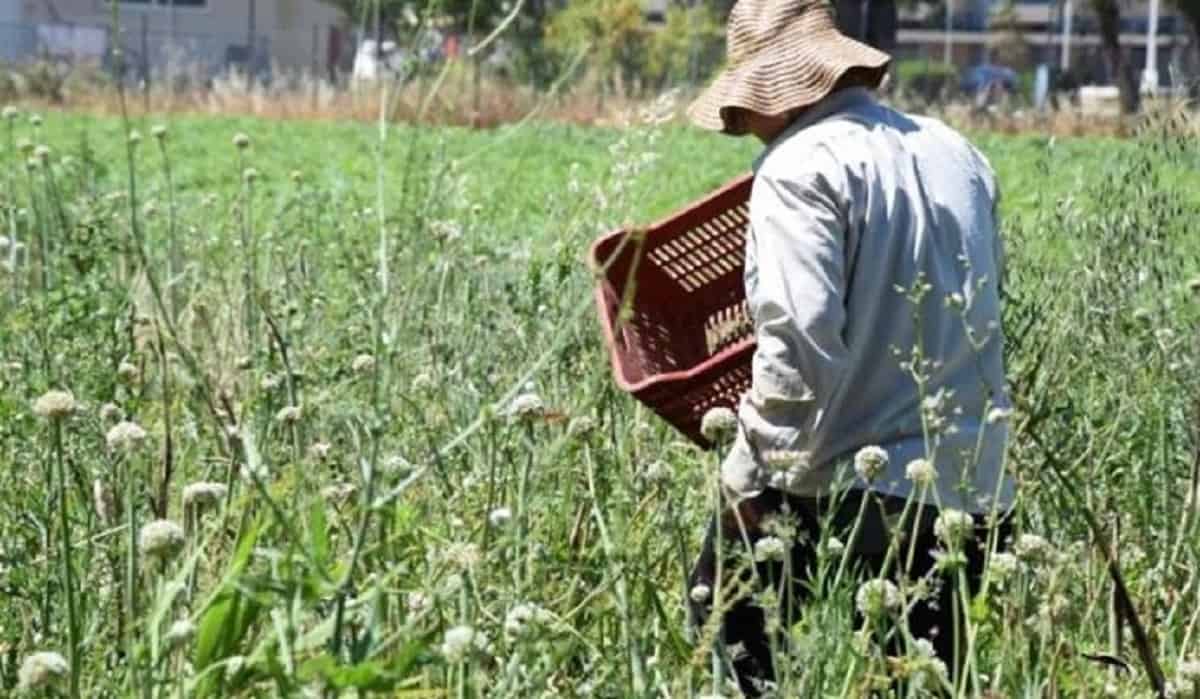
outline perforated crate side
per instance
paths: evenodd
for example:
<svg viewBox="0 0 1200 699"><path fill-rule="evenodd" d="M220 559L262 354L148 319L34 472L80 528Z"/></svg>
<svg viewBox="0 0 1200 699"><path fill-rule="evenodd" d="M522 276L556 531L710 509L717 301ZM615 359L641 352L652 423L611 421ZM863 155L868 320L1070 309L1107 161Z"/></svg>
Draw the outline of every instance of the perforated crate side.
<svg viewBox="0 0 1200 699"><path fill-rule="evenodd" d="M740 342L691 371L669 377L649 380L632 392L634 396L697 445L707 449L714 446L699 432L704 414L712 408L723 407L735 410L744 392L749 389L751 377L751 359L756 345L752 339Z"/></svg>
<svg viewBox="0 0 1200 699"><path fill-rule="evenodd" d="M591 249L592 268L599 269L616 249L622 249L599 281L596 298L617 384L700 446L711 447L698 431L703 414L713 406L735 407L742 393L749 387L750 363L754 348L753 331L745 303L743 278L745 234L751 177L746 174L705 198L644 230L641 250L632 240L621 247L627 232L618 230L598 240ZM636 260L636 284L627 321L619 324L617 316L622 293Z"/></svg>

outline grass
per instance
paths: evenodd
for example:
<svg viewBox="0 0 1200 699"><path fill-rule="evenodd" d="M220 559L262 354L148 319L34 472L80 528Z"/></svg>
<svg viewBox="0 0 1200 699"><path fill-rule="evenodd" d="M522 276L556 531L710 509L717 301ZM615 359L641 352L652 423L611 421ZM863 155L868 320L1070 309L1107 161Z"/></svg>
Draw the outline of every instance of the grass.
<svg viewBox="0 0 1200 699"><path fill-rule="evenodd" d="M172 116L161 142L145 120L132 147L120 119L52 113L36 128L23 113L0 130L0 216L9 264L0 275L0 690L13 691L30 654L60 652L66 669L44 659L46 685L23 673L35 696L684 696L728 690L712 687L705 648L686 635L683 579L709 512L716 455L693 449L613 386L594 315L583 251L600 231L658 217L748 168L755 146L675 127L581 128L538 123L480 131ZM1112 543L1155 659L1182 695L1192 689L1198 646L1196 365L1200 247L1190 229L1198 213L1194 144L1150 131L1133 141L975 135L1001 176L1010 273L1006 320L1011 388L1018 405L1010 461L1020 483L1018 567L971 604L977 696L1147 696L1149 684L1110 604L1112 589L1100 547ZM797 628L789 696L859 695L892 667L852 627L853 580L820 595ZM70 390L77 409L36 413L33 403L50 390ZM1083 654L1113 654L1132 668L1123 673ZM527 419L505 415L519 394Z"/></svg>

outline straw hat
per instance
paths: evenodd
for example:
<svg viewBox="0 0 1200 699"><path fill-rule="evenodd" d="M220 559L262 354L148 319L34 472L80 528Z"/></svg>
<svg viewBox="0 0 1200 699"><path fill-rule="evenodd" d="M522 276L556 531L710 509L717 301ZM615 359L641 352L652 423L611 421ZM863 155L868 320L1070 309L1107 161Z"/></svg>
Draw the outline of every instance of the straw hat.
<svg viewBox="0 0 1200 699"><path fill-rule="evenodd" d="M845 74L852 69L864 70L874 86L881 82L891 59L888 55L844 35L837 29L832 6L828 0L740 0L733 8L727 24L728 66L688 109L689 117L701 127L735 135L745 133L729 123L729 109L740 108L770 116L776 116L815 104L829 94Z"/></svg>

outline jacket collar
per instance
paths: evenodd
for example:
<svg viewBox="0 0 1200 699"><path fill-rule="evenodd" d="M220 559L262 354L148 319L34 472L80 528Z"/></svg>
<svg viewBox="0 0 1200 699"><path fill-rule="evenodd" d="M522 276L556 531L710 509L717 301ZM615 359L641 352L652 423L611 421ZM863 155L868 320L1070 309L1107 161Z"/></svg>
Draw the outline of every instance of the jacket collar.
<svg viewBox="0 0 1200 699"><path fill-rule="evenodd" d="M871 91L864 87L852 87L837 91L804 111L768 144L754 162L754 170L757 170L764 158L780 144L796 133L828 118L851 112L859 111L875 104Z"/></svg>

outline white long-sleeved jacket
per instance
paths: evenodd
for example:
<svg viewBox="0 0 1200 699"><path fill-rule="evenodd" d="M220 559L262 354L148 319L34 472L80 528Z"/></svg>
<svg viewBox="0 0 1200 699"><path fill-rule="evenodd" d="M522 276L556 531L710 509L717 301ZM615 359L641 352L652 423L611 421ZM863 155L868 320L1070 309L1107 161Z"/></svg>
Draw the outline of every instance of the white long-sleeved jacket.
<svg viewBox="0 0 1200 699"><path fill-rule="evenodd" d="M753 362L753 386L739 404L739 435L722 466L722 481L735 494L752 495L769 486L805 496L827 492L841 464L849 464L860 447L877 444L888 453L889 466L869 487L903 498L914 490L904 471L915 458L932 460L939 477L926 502L976 513L1010 505L1014 488L1004 469L1008 401L1005 393L999 289L1003 250L996 223L997 184L989 163L965 138L937 120L903 114L876 102L868 91L857 88L837 92L809 111L770 144L755 163L745 275L746 290L759 344ZM771 452L805 452L803 460L772 458Z"/></svg>

